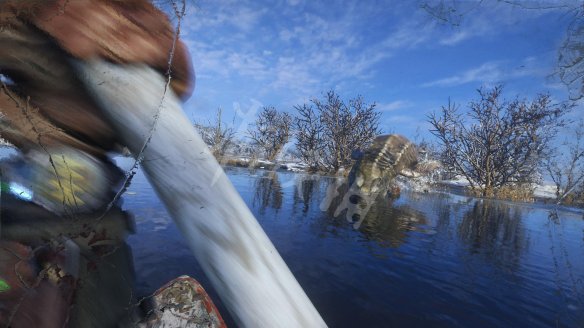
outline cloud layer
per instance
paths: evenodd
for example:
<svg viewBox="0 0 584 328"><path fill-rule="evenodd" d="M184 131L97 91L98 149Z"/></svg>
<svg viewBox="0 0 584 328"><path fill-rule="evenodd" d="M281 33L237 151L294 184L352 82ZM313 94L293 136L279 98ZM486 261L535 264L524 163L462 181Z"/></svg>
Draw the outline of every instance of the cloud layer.
<svg viewBox="0 0 584 328"><path fill-rule="evenodd" d="M514 89L521 89L519 81L537 78L541 86L545 85L545 75L553 69L553 59L567 21L559 15L564 9L531 10L501 3L476 8L463 1L459 9L463 14L451 21L439 20L422 7L424 3L388 1L373 2L351 1L320 2L296 0L270 2L221 0L202 0L189 9L189 15L183 22L182 36L192 53L197 75L196 104L201 105L231 107L232 103L247 102L251 99L289 109L294 105L319 95L327 89L335 89L348 98L363 94L369 102L379 102L378 108L384 116L407 110L414 118L430 110L422 105L436 102L470 88L497 83L519 83ZM517 42L525 43L522 49Z"/></svg>

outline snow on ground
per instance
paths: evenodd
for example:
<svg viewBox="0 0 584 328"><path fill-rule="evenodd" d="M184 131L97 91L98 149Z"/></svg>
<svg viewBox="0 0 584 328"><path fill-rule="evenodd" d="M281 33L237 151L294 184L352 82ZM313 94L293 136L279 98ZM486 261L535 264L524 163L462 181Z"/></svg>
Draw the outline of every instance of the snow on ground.
<svg viewBox="0 0 584 328"><path fill-rule="evenodd" d="M280 166L281 169L284 169L288 171L295 172L302 172L306 171L307 166L305 164L297 162L289 162L285 163L281 163Z"/></svg>
<svg viewBox="0 0 584 328"><path fill-rule="evenodd" d="M556 186L551 184L547 184L543 185L537 185L534 191L534 196L541 198L556 198Z"/></svg>
<svg viewBox="0 0 584 328"><path fill-rule="evenodd" d="M556 198L556 186L552 184L546 183L545 182L541 184L536 184L534 190L534 196L540 198L549 198L551 199ZM438 183L443 184L448 186L463 187L469 186L471 184L464 178L460 177L452 180L443 180Z"/></svg>
<svg viewBox="0 0 584 328"><path fill-rule="evenodd" d="M256 159L257 167L261 169L266 167L270 168L276 166L281 169L293 172L305 172L307 168L307 165L301 162L295 161L277 161L275 162L262 159ZM239 157L234 159L236 162L245 163L249 163L250 159L246 157Z"/></svg>
<svg viewBox="0 0 584 328"><path fill-rule="evenodd" d="M442 180L438 182L441 184L442 184L450 186L465 187L470 185L470 183L465 178L459 177L460 178L449 180Z"/></svg>
<svg viewBox="0 0 584 328"><path fill-rule="evenodd" d="M257 162L258 164L269 165L273 165L274 163L268 160L258 159Z"/></svg>

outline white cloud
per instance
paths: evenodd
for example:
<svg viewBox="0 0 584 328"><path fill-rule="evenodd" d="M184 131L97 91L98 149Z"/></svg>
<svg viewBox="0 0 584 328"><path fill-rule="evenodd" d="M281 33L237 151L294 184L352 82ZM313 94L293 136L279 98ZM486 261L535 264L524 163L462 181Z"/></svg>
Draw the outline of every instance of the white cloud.
<svg viewBox="0 0 584 328"><path fill-rule="evenodd" d="M320 80L311 74L310 70L303 62L299 62L293 57L279 57L275 70L275 74L276 78L270 86L271 88L288 90L303 94L310 94L316 88Z"/></svg>
<svg viewBox="0 0 584 328"><path fill-rule="evenodd" d="M266 77L268 73L268 69L265 64L263 58L252 53L229 53L224 63L234 72L240 75L253 78L259 80Z"/></svg>
<svg viewBox="0 0 584 328"><path fill-rule="evenodd" d="M413 105L410 101L402 100L398 100L388 103L378 103L376 107L378 111L385 112L390 112L405 108L411 107Z"/></svg>
<svg viewBox="0 0 584 328"><path fill-rule="evenodd" d="M498 34L518 20L510 9L499 12L486 6L487 14L479 10L469 15L460 28L440 25L425 13L404 2L391 3L391 10L381 9L384 5L351 1L342 5L294 0L265 4L244 0L200 0L198 12L184 20L183 38L192 52L199 85L214 90L201 89L207 94L213 91L215 98L227 101L240 100L244 97L255 97L266 101L274 99L282 104L294 103L298 100L320 95L323 90L331 89L340 90L349 96L369 90L374 94L380 87L378 77L388 71L390 59L395 56L419 55L421 49L431 51L441 48L458 46L465 41ZM447 65L454 68L445 76L421 85L425 87L447 87L473 83L480 84L504 82L509 79L542 74L534 62L527 60L516 65L508 61L490 61L461 69L460 62ZM387 102L378 104L378 109L386 115L414 111L413 104L405 100L382 99ZM410 94L401 97L415 99ZM410 72L405 67L399 71ZM417 108L421 99L416 99ZM400 65L393 60L392 65Z"/></svg>
<svg viewBox="0 0 584 328"><path fill-rule="evenodd" d="M423 87L427 87L440 86L438 87L454 86L472 82L497 82L501 80L502 74L498 63L494 62L487 62L478 67L473 68L459 74L449 77L422 84Z"/></svg>
<svg viewBox="0 0 584 328"><path fill-rule="evenodd" d="M257 26L263 15L267 13L267 9L258 6L254 7L249 5L230 0L220 1L206 1L198 1L196 5L189 8L187 17L183 21L183 25L192 32L200 32L209 33L214 28L226 26L234 27L244 32L248 32Z"/></svg>
<svg viewBox="0 0 584 328"><path fill-rule="evenodd" d="M445 78L440 79L422 84L423 87L443 87L456 86L468 83L489 84L501 83L513 79L530 76L542 76L546 74L547 70L538 66L538 62L536 58L532 57L526 57L518 66L509 68L504 66L506 63L508 67L509 62L495 61L483 63L482 65L467 70L461 73Z"/></svg>
<svg viewBox="0 0 584 328"><path fill-rule="evenodd" d="M424 23L420 20L416 19L409 20L399 26L396 30L389 34L387 38L383 41L382 46L388 49L395 50L413 48L431 39L433 35L435 24L433 23Z"/></svg>
<svg viewBox="0 0 584 328"><path fill-rule="evenodd" d="M294 36L296 34L292 31L287 29L284 29L279 32L279 36L282 41L287 42L291 40Z"/></svg>
<svg viewBox="0 0 584 328"><path fill-rule="evenodd" d="M445 35L440 37L439 44L449 46L453 46L470 39L497 35L502 33L508 29L514 29L523 21L531 20L555 11L565 10L569 7L574 8L575 2L566 1L558 0L551 6L546 3L531 2L523 1L511 2L503 1L491 2L461 1L452 3L456 13L450 17L446 14L442 30Z"/></svg>
<svg viewBox="0 0 584 328"><path fill-rule="evenodd" d="M440 40L440 44L449 46L458 44L459 43L467 39L472 35L469 31L465 30L460 30Z"/></svg>
<svg viewBox="0 0 584 328"><path fill-rule="evenodd" d="M256 25L260 19L268 10L264 8L259 10L243 7L244 8L239 8L230 14L229 22L241 30L248 31L252 30Z"/></svg>
<svg viewBox="0 0 584 328"><path fill-rule="evenodd" d="M417 121L417 118L412 116L406 115L391 115L387 120L387 122L395 124L398 123L411 123Z"/></svg>
<svg viewBox="0 0 584 328"><path fill-rule="evenodd" d="M261 7L257 3L245 1L221 0L214 2L202 0L193 15L184 20L183 37L193 55L196 70L199 79L217 76L225 80L240 76L249 77L263 84L255 86L257 95L277 91L292 97L312 96L326 89L335 88L350 81L360 80L364 83L376 75L375 66L394 55L397 51L417 47L432 38L432 24L425 24L420 13L406 19L396 13L396 23L403 20L403 24L392 24L386 32L376 31L374 39L363 35L363 28L373 28L366 16L378 13L378 6L355 3L334 7L325 4L313 3L311 10L297 9L298 2ZM259 24L264 20L270 24Z"/></svg>

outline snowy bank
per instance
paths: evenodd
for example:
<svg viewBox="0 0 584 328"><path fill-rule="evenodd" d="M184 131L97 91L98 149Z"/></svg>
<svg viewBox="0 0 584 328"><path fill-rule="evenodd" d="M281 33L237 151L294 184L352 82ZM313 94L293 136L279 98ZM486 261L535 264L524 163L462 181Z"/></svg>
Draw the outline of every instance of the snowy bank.
<svg viewBox="0 0 584 328"><path fill-rule="evenodd" d="M542 183L544 184L534 184L534 190L533 195L538 198L549 199L556 199L556 186L552 184L548 184ZM470 183L464 178L460 177L460 178L450 180L446 180L438 181L439 184L451 187L459 188L466 187L470 186Z"/></svg>

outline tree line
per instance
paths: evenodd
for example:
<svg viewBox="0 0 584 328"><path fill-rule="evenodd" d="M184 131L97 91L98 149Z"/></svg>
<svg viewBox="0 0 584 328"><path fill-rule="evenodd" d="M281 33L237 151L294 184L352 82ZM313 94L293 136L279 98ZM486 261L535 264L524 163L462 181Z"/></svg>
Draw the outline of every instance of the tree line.
<svg viewBox="0 0 584 328"><path fill-rule="evenodd" d="M533 194L534 184L545 178L554 182L557 202L584 201L584 121L570 121L567 114L572 110L573 105L553 103L550 94L539 94L530 99L517 97L510 99L503 98L503 86L496 86L490 89L477 89L478 97L463 107L449 100L445 106L427 116L426 120L431 124L430 132L436 139L432 142L420 142L419 147L426 156L425 161L434 160L440 163L442 175L457 176L468 181L470 190L479 196L507 198L522 191L529 197ZM271 161L276 160L287 144L294 142L294 154L313 172L336 173L349 170L353 163L352 155L355 150L365 149L374 138L383 132L380 126L380 114L376 109L376 103L368 103L360 96L345 100L336 92L331 90L305 103L294 106L291 114L277 109L273 106L265 106L259 112L254 122L247 127L245 134L250 143L248 152ZM234 146L236 134L233 128L223 123L220 108L214 122L197 126L216 157L222 157L230 146Z"/></svg>
<svg viewBox="0 0 584 328"><path fill-rule="evenodd" d="M351 154L356 149L363 149L378 135L383 132L379 127L380 114L375 110L376 103L369 104L360 96L347 100L342 99L338 93L332 90L323 94L321 99L313 98L307 103L294 106L294 115L277 109L273 106L265 106L259 112L254 122L248 126L244 136L250 141L252 150L248 152L252 155L259 156L271 161L276 160L288 143L294 140L295 155L306 164L309 171L318 172L336 173L350 168L352 164ZM226 125L221 116L221 109L217 109L215 121L204 124L196 124L197 128L215 156L219 158L223 157L228 149L236 144L236 135L234 129Z"/></svg>

